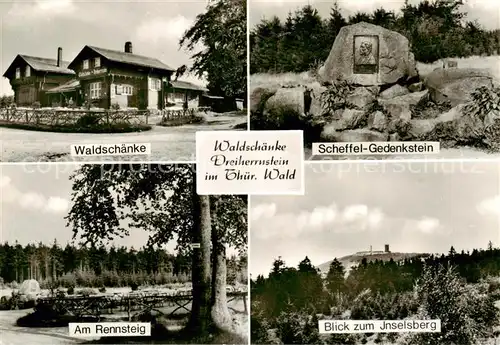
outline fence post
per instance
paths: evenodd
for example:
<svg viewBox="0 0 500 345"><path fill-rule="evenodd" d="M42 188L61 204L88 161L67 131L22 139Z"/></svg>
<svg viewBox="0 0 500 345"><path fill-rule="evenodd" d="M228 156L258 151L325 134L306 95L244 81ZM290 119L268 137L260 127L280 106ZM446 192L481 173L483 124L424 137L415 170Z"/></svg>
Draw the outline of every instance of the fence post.
<svg viewBox="0 0 500 345"><path fill-rule="evenodd" d="M128 306L127 310L128 316L128 320L130 323L131 319L131 300L132 299L128 298Z"/></svg>
<svg viewBox="0 0 500 345"><path fill-rule="evenodd" d="M29 122L29 117L28 110L26 110L25 113L25 120L28 125Z"/></svg>

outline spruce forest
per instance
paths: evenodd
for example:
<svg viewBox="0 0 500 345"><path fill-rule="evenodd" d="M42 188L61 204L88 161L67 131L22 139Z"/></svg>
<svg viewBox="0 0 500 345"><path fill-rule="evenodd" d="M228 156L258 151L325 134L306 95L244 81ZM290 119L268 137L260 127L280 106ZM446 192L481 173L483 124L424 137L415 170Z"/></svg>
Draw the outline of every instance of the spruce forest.
<svg viewBox="0 0 500 345"><path fill-rule="evenodd" d="M417 61L427 63L449 57L460 57L490 55L497 55L500 50L500 30L488 31L475 21L468 20L463 10L463 0L425 0L416 5L406 3L398 13L380 8L370 13L358 12L346 18L342 15L340 6L335 2L328 18L322 18L310 4L288 15L284 22L277 17L263 20L253 28L250 35L251 63L251 73L273 73L314 71L326 60L339 30L344 26L364 22L374 24L400 33L408 38Z"/></svg>
<svg viewBox="0 0 500 345"><path fill-rule="evenodd" d="M49 246L40 243L36 245L30 244L23 246L18 243L11 244L5 243L0 245L0 283L15 285L26 279L34 279L40 282L41 288L58 287L114 287L184 283L191 281L191 272L192 258L188 255L179 254L175 255L169 253L163 249L144 247L137 250L133 248L96 246L92 247L76 246L68 244L61 248L55 239L53 245ZM238 257L232 256L227 261L228 273L227 277L229 284L241 283L246 284L247 277L245 256Z"/></svg>
<svg viewBox="0 0 500 345"><path fill-rule="evenodd" d="M459 344L463 345L488 344L487 339L499 338L500 274L500 248L495 248L491 242L486 249L476 249L471 252L458 252L452 247L447 255L423 255L400 261L369 260L365 257L348 271L338 259L332 260L328 272L321 273L307 257L296 267L288 267L281 258L276 259L267 278L261 275L251 282L252 308L252 343L319 344L359 344L372 343L395 344L427 344L434 345ZM356 320L399 320L408 318L419 319L441 319L441 333L413 333L343 334L323 335L318 333L318 319L333 320L349 319Z"/></svg>

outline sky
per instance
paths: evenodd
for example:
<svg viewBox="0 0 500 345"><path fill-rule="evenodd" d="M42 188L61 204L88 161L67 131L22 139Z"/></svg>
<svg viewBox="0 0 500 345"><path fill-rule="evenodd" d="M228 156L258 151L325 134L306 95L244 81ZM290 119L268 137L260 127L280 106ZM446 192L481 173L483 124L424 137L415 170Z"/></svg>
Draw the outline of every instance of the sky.
<svg viewBox="0 0 500 345"><path fill-rule="evenodd" d="M264 18L268 19L274 16L284 19L289 12L293 12L301 8L305 5L309 4L318 10L319 14L324 18L328 18L333 2L332 0L252 0L250 3L250 14L249 23L252 28ZM462 8L462 11L468 13L467 20L476 20L487 29L496 29L500 28L500 1L496 0L464 0L465 4ZM387 10L391 10L398 12L404 3L404 0L337 0L342 14L346 17L359 11L370 12L381 7ZM409 0L409 2L414 4L420 2L420 0Z"/></svg>
<svg viewBox="0 0 500 345"><path fill-rule="evenodd" d="M359 251L378 250L384 250L384 244L389 244L392 252L447 253L452 245L458 251L486 248L489 241L500 248L500 162L452 162L420 163L398 162L390 163L376 162L364 164L308 164L305 168L305 196L252 196L249 215L250 233L250 272L254 280L258 274L268 275L273 261L280 255L288 266L296 266L307 255L315 266Z"/></svg>
<svg viewBox="0 0 500 345"><path fill-rule="evenodd" d="M17 240L22 245L41 242L47 244L52 244L55 238L62 247L70 242L73 234L72 229L66 226L67 222L64 218L69 212L71 204L72 183L69 178L79 166L75 164L49 164L27 165L0 165L0 242L6 242L13 243ZM149 233L140 229L131 229L130 235L112 242L117 246L133 247L138 249L147 243ZM164 246L166 250L173 253L175 248L175 241Z"/></svg>
<svg viewBox="0 0 500 345"><path fill-rule="evenodd" d="M95 0L91 1L77 0L20 0L10 1L1 0L0 5L0 75L4 73L17 54L22 54L56 59L58 46L63 48L63 60L70 61L78 54L85 45L89 45L123 51L125 41L132 41L134 53L157 58L174 69L184 64L191 65L190 55L183 49L179 50L178 42L185 31L190 28L197 15L205 11L207 0L175 1L166 0L144 1ZM13 94L7 79L0 77L0 94ZM186 76L181 79L204 84L192 76Z"/></svg>

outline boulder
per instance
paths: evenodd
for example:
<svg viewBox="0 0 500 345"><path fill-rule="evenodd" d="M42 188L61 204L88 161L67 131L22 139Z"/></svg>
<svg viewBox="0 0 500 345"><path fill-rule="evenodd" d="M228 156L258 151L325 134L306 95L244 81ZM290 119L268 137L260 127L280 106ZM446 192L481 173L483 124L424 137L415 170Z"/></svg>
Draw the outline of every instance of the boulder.
<svg viewBox="0 0 500 345"><path fill-rule="evenodd" d="M464 104L460 104L433 120L436 121L435 126L426 136L426 140L445 142L453 144L476 144L482 141L484 136L484 122L477 116L464 111Z"/></svg>
<svg viewBox="0 0 500 345"><path fill-rule="evenodd" d="M262 111L265 104L268 99L276 93L277 89L278 88L272 88L256 87L252 92L250 96L250 110L253 114L253 112L258 112Z"/></svg>
<svg viewBox="0 0 500 345"><path fill-rule="evenodd" d="M410 121L411 117L411 113L409 104L398 99L394 98L383 102L379 100L379 103L383 108L389 115L391 120L401 119Z"/></svg>
<svg viewBox="0 0 500 345"><path fill-rule="evenodd" d="M338 131L350 129L354 129L362 126L366 124L367 119L367 115L364 111L360 110L350 109L344 109L341 114L340 119L333 121L330 125Z"/></svg>
<svg viewBox="0 0 500 345"><path fill-rule="evenodd" d="M321 98L322 93L327 90L327 88L318 84L311 87L311 94L310 92L311 99L311 103L309 108L308 113L314 117L320 117L324 115L329 110L325 109L325 108Z"/></svg>
<svg viewBox="0 0 500 345"><path fill-rule="evenodd" d="M383 99L388 99L408 94L409 90L406 88L398 84L396 84L380 93L379 97Z"/></svg>
<svg viewBox="0 0 500 345"><path fill-rule="evenodd" d="M388 141L388 134L370 130L365 128L361 129L347 130L341 132L337 131L331 126L326 126L321 134L321 138L326 141L333 142L371 142Z"/></svg>
<svg viewBox="0 0 500 345"><path fill-rule="evenodd" d="M416 82L418 83L414 83L408 86L408 90L411 92L418 92L423 90L424 86L425 85L421 82Z"/></svg>
<svg viewBox="0 0 500 345"><path fill-rule="evenodd" d="M414 119L410 121L410 126L407 132L407 137L404 139L411 140L409 139L416 140L424 140L432 131L435 127L438 122L436 119Z"/></svg>
<svg viewBox="0 0 500 345"><path fill-rule="evenodd" d="M367 88L363 87L357 87L347 96L346 100L348 104L353 106L358 109L362 109L368 105L372 104L376 99L376 97L372 91Z"/></svg>
<svg viewBox="0 0 500 345"><path fill-rule="evenodd" d="M387 127L387 117L384 113L380 111L377 111L369 115L368 120L368 128L374 130L376 130L382 132L386 131Z"/></svg>
<svg viewBox="0 0 500 345"><path fill-rule="evenodd" d="M415 76L416 70L414 58L411 54L408 39L400 34L382 27L364 22L342 27L339 32L334 42L329 55L319 73L319 80L324 83L333 83L340 80L345 80L353 84L368 85L378 85L393 84L402 79L406 79Z"/></svg>
<svg viewBox="0 0 500 345"><path fill-rule="evenodd" d="M401 140L401 138L399 134L397 133L393 133L389 135L389 141L394 142L402 141Z"/></svg>
<svg viewBox="0 0 500 345"><path fill-rule="evenodd" d="M484 123L485 127L484 134L484 143L492 150L496 152L500 151L500 111L492 110L485 116Z"/></svg>
<svg viewBox="0 0 500 345"><path fill-rule="evenodd" d="M443 102L448 101L453 106L471 101L471 93L480 87L485 86L489 88L493 88L493 79L487 70L466 68L468 69L454 68L448 69L438 69L432 72L425 78L424 83L426 87L430 92L430 98L435 102Z"/></svg>
<svg viewBox="0 0 500 345"><path fill-rule="evenodd" d="M492 110L484 116L484 124L485 128L489 127L490 125L494 125L497 120L500 119L500 111L498 110Z"/></svg>
<svg viewBox="0 0 500 345"><path fill-rule="evenodd" d="M305 107L306 103L306 88L302 87L295 87L293 88L281 88L277 90L275 94L270 97L265 104L264 109L264 115L268 115L270 111L278 109L283 108L291 109L295 111L300 115L305 115L306 111Z"/></svg>

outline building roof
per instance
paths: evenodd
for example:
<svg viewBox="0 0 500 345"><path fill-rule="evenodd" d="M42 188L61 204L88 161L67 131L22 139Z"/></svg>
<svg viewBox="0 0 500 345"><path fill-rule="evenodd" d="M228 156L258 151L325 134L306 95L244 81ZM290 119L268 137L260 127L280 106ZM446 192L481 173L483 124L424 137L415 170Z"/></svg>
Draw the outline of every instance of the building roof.
<svg viewBox="0 0 500 345"><path fill-rule="evenodd" d="M46 91L46 93L59 93L70 92L74 91L80 87L80 83L78 79L73 79L59 86Z"/></svg>
<svg viewBox="0 0 500 345"><path fill-rule="evenodd" d="M20 54L16 56L16 57L12 63L5 72L3 76L7 77L8 72L10 71L14 64L16 60L21 59L25 61L33 70L44 72L48 72L73 75L76 73L68 67L70 63L66 61L62 61L62 66L57 66L57 60L53 59L37 57Z"/></svg>
<svg viewBox="0 0 500 345"><path fill-rule="evenodd" d="M165 64L158 59L125 52L102 48L87 45L81 50L89 49L94 51L105 58L110 61L131 65L146 67L164 71L173 72L176 70ZM78 56L70 63L70 67L77 60Z"/></svg>
<svg viewBox="0 0 500 345"><path fill-rule="evenodd" d="M180 89L192 90L206 92L208 91L208 89L202 86L197 85L186 81L182 81L179 80L175 81L171 81L170 84L171 84L173 88Z"/></svg>

